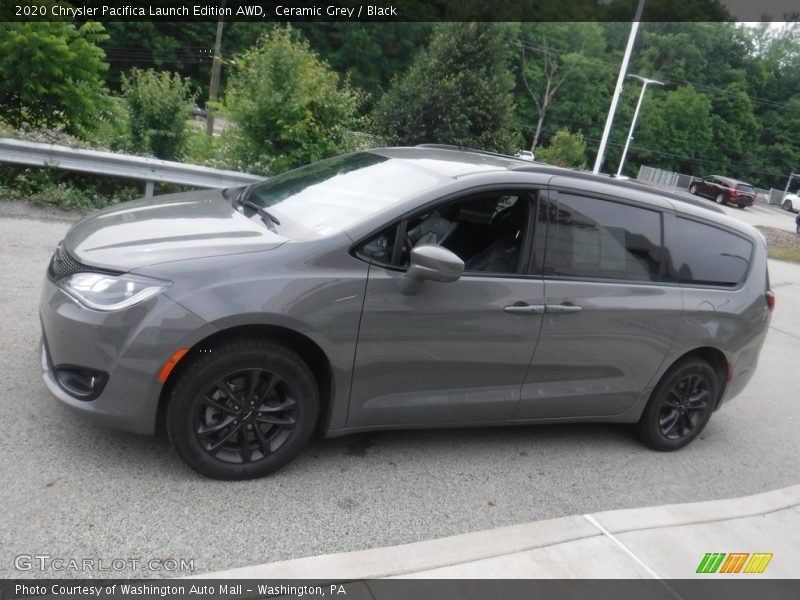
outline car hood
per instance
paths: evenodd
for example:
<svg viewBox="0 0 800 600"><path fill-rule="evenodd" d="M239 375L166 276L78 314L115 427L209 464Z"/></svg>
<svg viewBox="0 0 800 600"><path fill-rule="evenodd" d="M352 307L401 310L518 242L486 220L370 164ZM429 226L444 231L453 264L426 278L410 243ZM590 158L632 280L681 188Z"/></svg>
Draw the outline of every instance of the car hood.
<svg viewBox="0 0 800 600"><path fill-rule="evenodd" d="M267 250L280 246L287 239L270 230L259 218L248 218L233 207L220 191L196 191L184 193L163 195L157 198L129 202L93 213L74 225L65 238L65 249L81 263L91 266L124 271L164 262Z"/></svg>

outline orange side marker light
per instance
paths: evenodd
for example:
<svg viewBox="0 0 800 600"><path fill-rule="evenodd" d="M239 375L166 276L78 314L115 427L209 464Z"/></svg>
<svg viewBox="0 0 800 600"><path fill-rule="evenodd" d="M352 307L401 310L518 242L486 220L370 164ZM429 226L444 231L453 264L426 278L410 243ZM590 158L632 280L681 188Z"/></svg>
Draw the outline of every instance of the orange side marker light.
<svg viewBox="0 0 800 600"><path fill-rule="evenodd" d="M165 383L171 372L183 356L188 352L189 348L182 348L175 351L168 361L164 365L158 375L159 382Z"/></svg>

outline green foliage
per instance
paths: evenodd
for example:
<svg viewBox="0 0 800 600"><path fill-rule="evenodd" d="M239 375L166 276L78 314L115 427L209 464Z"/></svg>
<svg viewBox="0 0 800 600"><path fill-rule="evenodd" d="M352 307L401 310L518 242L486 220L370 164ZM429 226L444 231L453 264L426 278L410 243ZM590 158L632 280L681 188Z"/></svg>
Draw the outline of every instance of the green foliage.
<svg viewBox="0 0 800 600"><path fill-rule="evenodd" d="M28 200L40 204L54 205L62 208L86 211L133 199L142 195L141 191L117 180L70 173L56 169L25 168L8 165L0 165L0 194L3 198Z"/></svg>
<svg viewBox="0 0 800 600"><path fill-rule="evenodd" d="M428 49L421 52L408 71L394 82L377 106L374 116L377 132L393 143L408 145L423 143L444 143L511 153L519 147L519 136L513 125L513 78L509 70L508 25L492 23L445 23L436 29Z"/></svg>
<svg viewBox="0 0 800 600"><path fill-rule="evenodd" d="M122 88L128 109L130 140L134 151L147 153L163 159L174 160L182 156L188 133L188 120L194 99L190 83L176 74L146 70L133 69L128 76L122 75Z"/></svg>
<svg viewBox="0 0 800 600"><path fill-rule="evenodd" d="M535 156L538 161L558 166L581 170L586 169L586 144L582 132L572 133L566 129L560 129L551 138L548 146L544 148L540 148Z"/></svg>
<svg viewBox="0 0 800 600"><path fill-rule="evenodd" d="M102 25L94 22L86 22L79 26L65 22L0 22L0 107L11 124L18 128L25 124L35 127L60 127L70 133L87 134L95 128L97 116L106 110L110 102L103 76L108 67L103 50L97 45L107 38Z"/></svg>
<svg viewBox="0 0 800 600"><path fill-rule="evenodd" d="M235 72L231 74L223 102L234 124L226 142L234 167L259 173L276 173L339 153L347 149L347 131L354 127L358 101L357 93L322 61L292 30L277 29L259 39L259 43L238 58Z"/></svg>

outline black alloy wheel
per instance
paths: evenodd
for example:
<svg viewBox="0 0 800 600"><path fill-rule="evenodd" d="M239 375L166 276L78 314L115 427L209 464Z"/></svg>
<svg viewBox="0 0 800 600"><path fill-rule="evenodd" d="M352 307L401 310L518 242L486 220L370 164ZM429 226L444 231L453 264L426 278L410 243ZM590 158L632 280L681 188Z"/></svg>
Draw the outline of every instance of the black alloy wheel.
<svg viewBox="0 0 800 600"><path fill-rule="evenodd" d="M694 194L692 195L696 194L697 187L695 184L691 184L689 188L689 193Z"/></svg>
<svg viewBox="0 0 800 600"><path fill-rule="evenodd" d="M279 374L257 368L250 368L232 372L213 382L201 396L195 408L194 427L197 440L207 452L223 462L236 463L248 463L259 460L278 450L288 439L297 423L297 396Z"/></svg>
<svg viewBox="0 0 800 600"><path fill-rule="evenodd" d="M719 193L716 197L716 203L723 205L726 203L725 194L723 193Z"/></svg>
<svg viewBox="0 0 800 600"><path fill-rule="evenodd" d="M690 434L704 422L705 411L710 410L710 396L707 382L700 375L688 375L679 381L668 393L659 411L658 422L660 432L666 439L678 440Z"/></svg>
<svg viewBox="0 0 800 600"><path fill-rule="evenodd" d="M212 348L210 352L197 352L181 369L172 387L166 417L167 432L176 451L191 468L208 477L231 480L261 477L277 470L293 459L308 442L316 426L319 412L319 392L315 377L301 357L291 349L267 340L252 339L232 341Z"/></svg>
<svg viewBox="0 0 800 600"><path fill-rule="evenodd" d="M679 361L668 370L654 390L637 426L638 433L643 442L652 448L661 451L677 450L687 445L699 435L707 424L717 405L721 389L718 375L708 362L698 357L689 357Z"/></svg>

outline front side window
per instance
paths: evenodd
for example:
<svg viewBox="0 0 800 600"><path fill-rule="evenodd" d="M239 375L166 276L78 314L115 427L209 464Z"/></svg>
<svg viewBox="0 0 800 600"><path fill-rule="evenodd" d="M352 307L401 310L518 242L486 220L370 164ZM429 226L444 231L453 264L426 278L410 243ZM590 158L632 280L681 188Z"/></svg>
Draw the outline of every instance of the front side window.
<svg viewBox="0 0 800 600"><path fill-rule="evenodd" d="M357 252L379 264L404 268L408 266L412 247L427 244L439 245L452 251L464 261L466 273L514 274L519 272L524 251L531 197L528 193L497 192L478 195L431 209L391 226L369 239L359 247Z"/></svg>
<svg viewBox="0 0 800 600"><path fill-rule="evenodd" d="M731 287L736 287L742 282L749 266L754 245L744 238L712 226L678 216L678 242L672 253L672 278L682 283Z"/></svg>
<svg viewBox="0 0 800 600"><path fill-rule="evenodd" d="M659 212L599 199L560 193L557 205L551 203L545 214L540 214L540 220L545 219L548 224L544 271L545 275L555 276L617 279L643 281L658 281L660 277L661 235L661 216Z"/></svg>

